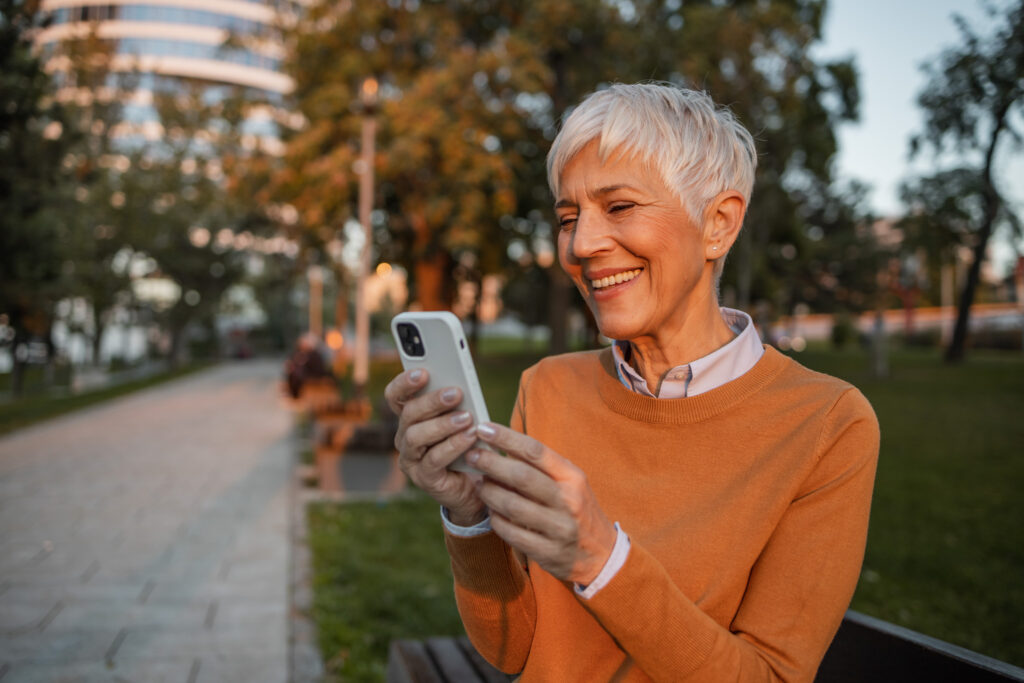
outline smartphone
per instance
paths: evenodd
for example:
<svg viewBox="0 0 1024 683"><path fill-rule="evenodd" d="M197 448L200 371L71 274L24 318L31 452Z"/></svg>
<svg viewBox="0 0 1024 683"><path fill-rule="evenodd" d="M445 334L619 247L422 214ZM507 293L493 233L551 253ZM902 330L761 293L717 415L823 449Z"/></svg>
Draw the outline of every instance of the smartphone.
<svg viewBox="0 0 1024 683"><path fill-rule="evenodd" d="M466 410L472 414L474 425L490 420L468 345L458 318L450 312L406 312L393 317L391 324L392 331L404 370L423 368L429 372L429 379L423 393L451 386L460 387L464 399L452 411ZM474 473L480 472L465 462L463 455L448 467L452 470ZM477 442L476 447L490 448L482 442Z"/></svg>

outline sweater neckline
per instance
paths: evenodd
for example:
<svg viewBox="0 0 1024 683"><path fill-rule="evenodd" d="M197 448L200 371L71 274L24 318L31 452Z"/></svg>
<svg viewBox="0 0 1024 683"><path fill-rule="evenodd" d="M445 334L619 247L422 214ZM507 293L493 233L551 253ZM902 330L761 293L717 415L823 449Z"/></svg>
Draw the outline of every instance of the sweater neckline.
<svg viewBox="0 0 1024 683"><path fill-rule="evenodd" d="M602 400L611 410L631 419L649 423L682 424L696 423L721 413L758 391L776 377L791 360L770 346L766 346L764 354L750 370L743 375L721 386L696 396L670 399L658 399L630 391L617 379L613 355L610 348L603 349L598 356L603 371L596 373L597 391Z"/></svg>

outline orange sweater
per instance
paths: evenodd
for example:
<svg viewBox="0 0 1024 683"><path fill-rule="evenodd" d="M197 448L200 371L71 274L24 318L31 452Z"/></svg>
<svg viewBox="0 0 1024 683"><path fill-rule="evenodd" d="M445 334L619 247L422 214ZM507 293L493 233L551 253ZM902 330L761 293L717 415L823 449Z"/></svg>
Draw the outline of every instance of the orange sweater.
<svg viewBox="0 0 1024 683"><path fill-rule="evenodd" d="M524 681L810 681L840 623L856 585L863 556L878 449L879 430L871 407L858 391L840 380L812 372L769 347L757 365L742 377L712 391L690 398L659 400L630 392L617 380L608 349L549 358L524 372L511 425L543 442L582 468L608 517L619 522L632 541L629 556L619 573L589 601L576 596L571 586L521 558L493 533L470 538L446 537L454 574L457 605L471 640L486 658L508 672L522 671Z"/></svg>

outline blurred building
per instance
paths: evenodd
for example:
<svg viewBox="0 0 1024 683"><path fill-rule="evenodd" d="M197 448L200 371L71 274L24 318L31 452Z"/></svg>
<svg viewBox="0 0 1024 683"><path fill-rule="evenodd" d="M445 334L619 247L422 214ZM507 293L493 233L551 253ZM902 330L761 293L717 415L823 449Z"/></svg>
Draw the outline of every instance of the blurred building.
<svg viewBox="0 0 1024 683"><path fill-rule="evenodd" d="M40 9L48 19L34 40L45 69L54 78L58 98L85 106L93 102L117 102L113 121L103 122L113 142L113 154L104 151L99 163L125 172L129 167L128 152L142 147L159 152L165 134L156 105L160 95L198 94L203 107L231 101L241 104L240 141L243 148L278 155L283 153L281 130L301 126L301 118L287 108L286 99L295 83L281 68L285 53L283 29L301 6L291 0L41 0ZM85 301L69 300L54 326L53 337L61 353L76 363L89 362L92 352L88 339L93 333ZM116 357L132 362L146 353L147 335L155 331L120 309L104 332L97 361ZM195 247L216 243L219 248L261 254L283 253L293 257L298 247L283 237L261 237L225 229L214 232L197 225L188 234ZM157 311L189 293L157 271L155 263L147 270L133 274L132 297ZM225 296L225 310L217 324L233 329L258 326L262 316L245 285L235 285ZM84 63L83 52L73 47L87 43L103 51L105 82L78 83L74 74ZM245 262L251 272L262 263L254 255ZM216 165L207 166L208 177L217 178ZM217 120L212 121L209 132L216 136ZM193 161L185 159L181 171L189 173L188 165Z"/></svg>
<svg viewBox="0 0 1024 683"><path fill-rule="evenodd" d="M207 103L239 94L253 102L242 131L253 145L258 140L265 151L279 154L281 147L278 129L292 115L282 107L283 97L293 89L293 80L280 69L284 51L280 28L295 6L286 0L107 0L43 0L41 8L50 15L50 24L35 38L46 67L60 87L70 66L59 48L64 41L84 37L94 31L97 38L109 43L115 55L112 66L116 72L134 72L133 93L123 99L123 114L129 133L152 137L159 134L152 102L153 92L182 92L188 87L199 85Z"/></svg>

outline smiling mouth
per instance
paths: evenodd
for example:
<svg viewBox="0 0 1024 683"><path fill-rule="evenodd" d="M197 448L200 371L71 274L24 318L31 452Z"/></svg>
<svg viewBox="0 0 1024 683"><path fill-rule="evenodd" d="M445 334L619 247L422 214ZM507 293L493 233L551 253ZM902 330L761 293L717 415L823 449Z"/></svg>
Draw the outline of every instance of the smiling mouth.
<svg viewBox="0 0 1024 683"><path fill-rule="evenodd" d="M642 271L642 269L636 269L625 271L594 280L590 280L591 286L595 291L630 281L638 276Z"/></svg>

